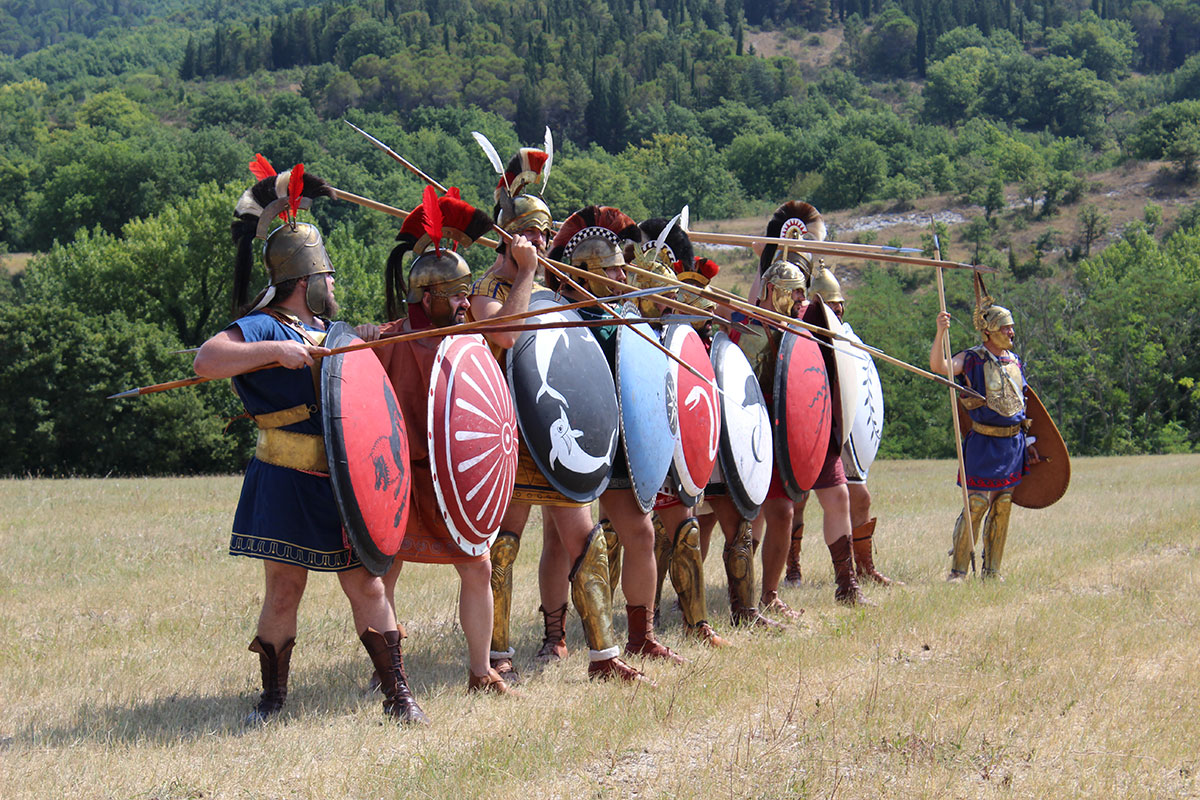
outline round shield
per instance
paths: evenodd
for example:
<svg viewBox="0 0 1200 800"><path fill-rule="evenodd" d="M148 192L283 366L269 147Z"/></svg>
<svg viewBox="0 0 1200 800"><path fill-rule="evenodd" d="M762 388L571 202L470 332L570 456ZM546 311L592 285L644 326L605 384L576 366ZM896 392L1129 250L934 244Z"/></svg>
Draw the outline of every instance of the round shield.
<svg viewBox="0 0 1200 800"><path fill-rule="evenodd" d="M504 376L481 335L465 334L443 338L435 357L429 384L427 431L433 485L442 516L454 541L464 552L477 557L488 550L498 532L500 521L509 505L514 484L518 455L517 420Z"/></svg>
<svg viewBox="0 0 1200 800"><path fill-rule="evenodd" d="M672 470L680 491L680 499L689 507L695 505L713 472L719 450L721 429L720 399L716 387L714 370L701 338L689 324L675 323L667 326L663 339L664 346L703 376L704 380L672 360L668 365L675 379L678 426Z"/></svg>
<svg viewBox="0 0 1200 800"><path fill-rule="evenodd" d="M825 362L815 338L806 333L786 332L782 337L776 367L772 417L776 460L785 491L795 501L801 500L804 491L811 489L820 474L830 445L832 418L831 395Z"/></svg>
<svg viewBox="0 0 1200 800"><path fill-rule="evenodd" d="M406 429L392 385L379 359L367 349L325 357L321 367L321 401L325 443L333 492L346 533L364 567L377 576L386 573L404 538L409 511L410 470ZM324 344L334 349L361 341L351 327L340 321L331 325Z"/></svg>
<svg viewBox="0 0 1200 800"><path fill-rule="evenodd" d="M760 386L743 352L722 331L713 338L710 355L721 398L722 427L718 458L731 498L744 518L754 519L766 496L771 481L773 452L770 419Z"/></svg>
<svg viewBox="0 0 1200 800"><path fill-rule="evenodd" d="M833 406L833 428L839 448L848 437L851 423L856 407L857 386L854 381L858 352L851 346L832 337L820 334L813 334L824 344L821 348L831 388L835 398ZM804 312L803 321L830 331L840 335L843 326L831 309L826 306L819 296L815 296Z"/></svg>
<svg viewBox="0 0 1200 800"><path fill-rule="evenodd" d="M842 458L848 481L865 482L880 445L884 418L884 404L879 374L873 359L864 352L860 352L862 358L858 361L855 380L857 387L857 405L850 428L850 434L843 447ZM842 334L851 340L862 342L848 324L844 324Z"/></svg>
<svg viewBox="0 0 1200 800"><path fill-rule="evenodd" d="M673 458L678 427L675 414L675 383L670 373L668 357L657 347L658 337L646 322L631 326L622 324L617 331L616 358L616 388L621 421L621 436L633 490L641 511L649 513L653 505L655 497L665 480ZM629 305L625 316L639 316L636 309Z"/></svg>
<svg viewBox="0 0 1200 800"><path fill-rule="evenodd" d="M618 412L614 382L604 352L586 328L553 328L522 332L508 354L506 373L519 428L529 453L552 487L571 500L583 503L597 499L608 485L618 440ZM530 298L529 310L545 310L530 322L579 321L577 312L556 310L561 304L550 291L539 291Z"/></svg>

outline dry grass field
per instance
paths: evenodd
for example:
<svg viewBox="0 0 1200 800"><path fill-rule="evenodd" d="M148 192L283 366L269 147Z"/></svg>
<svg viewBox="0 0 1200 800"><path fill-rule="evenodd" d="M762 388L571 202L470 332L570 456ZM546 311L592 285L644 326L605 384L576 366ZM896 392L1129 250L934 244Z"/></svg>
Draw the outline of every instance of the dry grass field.
<svg viewBox="0 0 1200 800"><path fill-rule="evenodd" d="M540 638L535 582L539 537L533 529L518 561L514 627L528 680L523 699L466 696L465 646L456 623L456 582L450 568L407 567L399 591L410 672L432 728L405 730L382 720L378 699L361 694L370 670L333 577L313 575L301 614L288 706L281 719L262 729L241 724L257 693L257 657L247 651L261 597L260 566L224 555L239 482L236 477L138 480L0 480L0 798L418 798L658 797L901 798L1200 797L1200 602L1200 456L1079 459L1068 496L1047 511L1015 510L1002 583L945 584L950 529L958 497L948 462L880 462L871 476L879 521L877 563L906 587L868 590L880 607L852 611L833 605L830 559L817 534L805 539L806 587L784 591L788 602L808 609L799 627L780 637L728 630L718 546L707 560L711 616L736 645L715 654L683 640L672 598L666 601L661 637L691 660L687 666L650 665L658 689L589 683L577 617L567 629L572 658L540 673L527 663ZM809 531L819 531L819 511L810 511Z"/></svg>

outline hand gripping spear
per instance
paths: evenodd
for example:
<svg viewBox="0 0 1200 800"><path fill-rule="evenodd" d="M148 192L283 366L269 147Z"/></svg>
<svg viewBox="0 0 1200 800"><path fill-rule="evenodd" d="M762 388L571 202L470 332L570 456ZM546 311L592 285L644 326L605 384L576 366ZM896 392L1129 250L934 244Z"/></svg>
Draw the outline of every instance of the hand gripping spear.
<svg viewBox="0 0 1200 800"><path fill-rule="evenodd" d="M974 566L974 553L975 533L970 508L969 494L967 489L960 423L957 411L957 397L953 389L950 393L951 406L950 410L953 423L954 436L963 505L963 517L971 544L971 561ZM953 382L954 368L951 358L951 351L948 329L943 340L943 356L946 366L947 378ZM944 314L947 310L942 269L938 267L936 271L940 310ZM941 258L940 243L933 217L930 220L936 257L939 262Z"/></svg>

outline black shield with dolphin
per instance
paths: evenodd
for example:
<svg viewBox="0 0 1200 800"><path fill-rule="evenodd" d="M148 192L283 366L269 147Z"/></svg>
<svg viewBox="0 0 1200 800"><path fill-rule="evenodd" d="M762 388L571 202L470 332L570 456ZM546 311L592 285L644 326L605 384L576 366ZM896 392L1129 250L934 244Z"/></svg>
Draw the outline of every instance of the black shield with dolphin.
<svg viewBox="0 0 1200 800"><path fill-rule="evenodd" d="M522 438L534 461L552 487L574 502L589 502L598 498L608 484L617 447L619 422L615 386L604 352L586 327L552 328L522 332L507 356L506 373ZM529 309L544 311L529 322L568 322L582 319L574 310L560 311L561 303L551 291L537 291L531 298Z"/></svg>
<svg viewBox="0 0 1200 800"><path fill-rule="evenodd" d="M744 353L723 331L714 337L710 354L721 397L722 427L718 458L732 500L744 518L753 520L764 501L770 485L774 456L770 416L760 386Z"/></svg>
<svg viewBox="0 0 1200 800"><path fill-rule="evenodd" d="M364 567L374 575L386 574L404 538L409 511L410 472L408 439L405 425L391 382L377 356L368 349L325 357L321 366L321 409L326 451L334 497L346 534ZM350 326L341 321L331 324L324 345L333 349L361 341Z"/></svg>

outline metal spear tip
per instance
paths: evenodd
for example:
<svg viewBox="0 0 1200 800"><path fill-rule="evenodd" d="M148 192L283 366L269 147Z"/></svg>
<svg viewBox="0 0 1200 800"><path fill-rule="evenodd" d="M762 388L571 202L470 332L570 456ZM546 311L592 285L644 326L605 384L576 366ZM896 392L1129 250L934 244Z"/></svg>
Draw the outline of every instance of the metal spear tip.
<svg viewBox="0 0 1200 800"><path fill-rule="evenodd" d="M107 396L107 399L111 400L137 396L140 390L139 388L134 388L111 395Z"/></svg>

